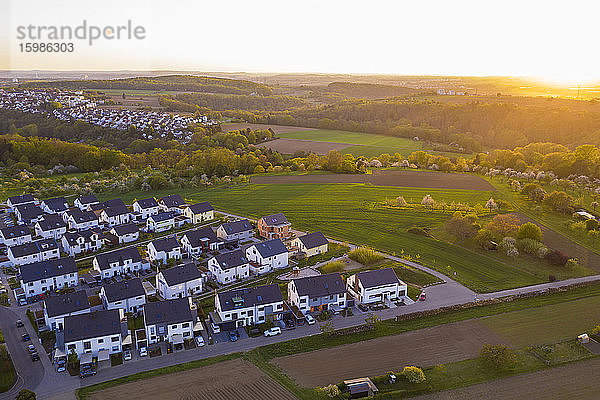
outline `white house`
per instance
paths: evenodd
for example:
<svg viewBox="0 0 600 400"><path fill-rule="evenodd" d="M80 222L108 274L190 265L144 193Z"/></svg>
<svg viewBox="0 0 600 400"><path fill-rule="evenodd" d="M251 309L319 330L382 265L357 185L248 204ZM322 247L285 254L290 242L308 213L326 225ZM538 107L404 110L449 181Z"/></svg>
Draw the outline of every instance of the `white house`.
<svg viewBox="0 0 600 400"><path fill-rule="evenodd" d="M360 272L349 277L346 282L346 286L349 294L357 300L357 302L366 304L370 303L392 301L398 301L407 294L407 285L398 279L392 267L382 269Z"/></svg>
<svg viewBox="0 0 600 400"><path fill-rule="evenodd" d="M25 225L16 225L11 227L7 227L0 229L0 244L3 244L9 247L31 242L32 241L32 237L30 229Z"/></svg>
<svg viewBox="0 0 600 400"><path fill-rule="evenodd" d="M140 278L134 278L129 280L125 280L120 282L106 285L103 285L99 294L105 309L122 309L126 312L137 313L142 310L146 302L145 290L144 289Z"/></svg>
<svg viewBox="0 0 600 400"><path fill-rule="evenodd" d="M77 209L71 209L64 214L67 219L66 223L67 222L69 229L80 230L90 229L94 229L99 227L99 219L94 211L84 211Z"/></svg>
<svg viewBox="0 0 600 400"><path fill-rule="evenodd" d="M169 342L173 344L183 344L184 340L193 338L193 328L195 320L191 310L192 301L190 296L184 298L147 303L144 308L144 319L146 330L146 336L150 344L161 342Z"/></svg>
<svg viewBox="0 0 600 400"><path fill-rule="evenodd" d="M146 270L150 268L150 264L144 261L136 247L127 247L110 252L101 254L95 256L92 262L93 269L97 270L101 274L102 278L110 278L117 275L122 275L127 273L131 273L135 271Z"/></svg>
<svg viewBox="0 0 600 400"><path fill-rule="evenodd" d="M196 256L213 251L217 250L222 246L224 242L216 236L211 226L185 232L181 238L181 243L183 250L191 256Z"/></svg>
<svg viewBox="0 0 600 400"><path fill-rule="evenodd" d="M137 225L133 223L128 223L123 225L119 225L112 227L109 233L113 235L117 239L119 244L123 244L133 242L139 240L139 230Z"/></svg>
<svg viewBox="0 0 600 400"><path fill-rule="evenodd" d="M288 285L288 300L291 304L297 306L301 312L319 312L325 310L346 308L347 302L346 287L339 273L328 274L301 278L290 281Z"/></svg>
<svg viewBox="0 0 600 400"><path fill-rule="evenodd" d="M310 257L316 255L326 253L328 249L328 241L325 237L321 232L313 232L293 239L291 243L292 247L297 248L299 252L304 253L306 257Z"/></svg>
<svg viewBox="0 0 600 400"><path fill-rule="evenodd" d="M288 251L286 247L280 239L271 240L259 243L253 244L246 249L246 257L250 262L250 271L255 274L263 274L271 271L275 269L284 268L288 266Z"/></svg>
<svg viewBox="0 0 600 400"><path fill-rule="evenodd" d="M121 198L113 199L97 204L91 206L91 210L100 211L99 218L100 222L104 223L110 227L125 224L131 222L131 213Z"/></svg>
<svg viewBox="0 0 600 400"><path fill-rule="evenodd" d="M127 327L125 318L122 310L102 310L92 312L85 314L73 315L65 317L64 322L65 327L61 334L57 336L57 345L64 342L64 350L67 355L73 352L79 357L86 352L96 357L103 351L113 354L122 353L122 341L127 333Z"/></svg>
<svg viewBox="0 0 600 400"><path fill-rule="evenodd" d="M36 235L46 239L49 238L59 239L66 233L67 229L67 224L63 220L61 216L57 214L47 214L42 219L35 223L35 231Z"/></svg>
<svg viewBox="0 0 600 400"><path fill-rule="evenodd" d="M154 232L158 233L167 231L173 229L175 225L175 213L171 211L166 212L161 212L155 215L149 216L146 221L146 230L149 232Z"/></svg>
<svg viewBox="0 0 600 400"><path fill-rule="evenodd" d="M191 220L192 224L198 224L202 222L214 219L214 209L209 202L200 202L202 203L197 203L184 207L183 212L184 216Z"/></svg>
<svg viewBox="0 0 600 400"><path fill-rule="evenodd" d="M49 214L61 214L68 210L69 207L67 202L64 197L59 197L43 200L40 205L43 211Z"/></svg>
<svg viewBox="0 0 600 400"><path fill-rule="evenodd" d="M78 274L75 260L71 257L56 259L37 262L20 266L20 285L24 292L27 298L42 294L48 291L53 291L69 287L75 287L78 283Z"/></svg>
<svg viewBox="0 0 600 400"><path fill-rule="evenodd" d="M74 206L78 208L79 210L84 211L88 210L90 206L100 203L96 196L94 195L85 195L78 198L74 201Z"/></svg>
<svg viewBox="0 0 600 400"><path fill-rule="evenodd" d="M145 199L137 200L133 203L133 212L140 214L142 220L146 220L149 216L158 214L160 210L158 203L155 198L149 198Z"/></svg>
<svg viewBox="0 0 600 400"><path fill-rule="evenodd" d="M214 323L218 325L224 330L232 330L242 327L265 323L269 317L272 321L281 320L284 308L282 295L279 286L276 284L262 286L238 289L217 293L215 297L215 313L210 314Z"/></svg>
<svg viewBox="0 0 600 400"><path fill-rule="evenodd" d="M171 211L177 214L182 214L184 208L186 204L181 195L177 194L173 194L161 198L158 200L159 206L162 211Z"/></svg>
<svg viewBox="0 0 600 400"><path fill-rule="evenodd" d="M12 196L7 199L6 203L9 212L15 212L16 207L20 205L24 205L29 204L34 205L36 204L36 200L33 195L29 194L25 194L17 196Z"/></svg>
<svg viewBox="0 0 600 400"><path fill-rule="evenodd" d="M56 296L50 296L44 299L43 304L45 323L50 330L64 330L64 318L71 315L83 314L90 312L90 306L87 294L85 290L82 290Z"/></svg>
<svg viewBox="0 0 600 400"><path fill-rule="evenodd" d="M190 263L173 267L159 272L156 276L156 288L159 295L164 299L173 299L196 295L202 292L202 275L194 263Z"/></svg>
<svg viewBox="0 0 600 400"><path fill-rule="evenodd" d="M151 242L147 246L148 254L150 261L159 261L164 264L170 259L178 260L182 258L181 246L175 237L171 236L157 239Z"/></svg>
<svg viewBox="0 0 600 400"><path fill-rule="evenodd" d="M60 257L60 250L58 244L55 239L41 239L38 240L14 246L8 248L8 252L7 254L11 265L22 265L45 260L55 259Z"/></svg>
<svg viewBox="0 0 600 400"><path fill-rule="evenodd" d="M61 246L64 252L71 256L75 256L81 253L88 252L94 252L98 251L103 247L104 241L104 237L98 230L90 229L73 232L66 232L61 240Z"/></svg>
<svg viewBox="0 0 600 400"><path fill-rule="evenodd" d="M219 226L216 233L218 237L224 240L229 241L237 240L241 242L247 241L253 238L254 234L254 228L250 222L246 219L242 219L244 220L239 220L225 223Z"/></svg>
<svg viewBox="0 0 600 400"><path fill-rule="evenodd" d="M44 211L38 206L32 203L26 203L28 204L17 205L15 208L15 214L17 221L21 224L29 224L36 223L44 215Z"/></svg>
<svg viewBox="0 0 600 400"><path fill-rule="evenodd" d="M221 284L227 284L239 280L248 278L250 274L250 266L243 250L238 249L233 251L221 254L218 254L209 259L208 264L208 268L210 275L216 279Z"/></svg>

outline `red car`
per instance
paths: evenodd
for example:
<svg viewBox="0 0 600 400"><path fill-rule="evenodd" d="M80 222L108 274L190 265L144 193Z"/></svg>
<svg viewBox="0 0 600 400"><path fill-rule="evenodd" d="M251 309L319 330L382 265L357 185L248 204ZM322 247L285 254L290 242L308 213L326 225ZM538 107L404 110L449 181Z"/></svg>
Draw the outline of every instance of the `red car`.
<svg viewBox="0 0 600 400"><path fill-rule="evenodd" d="M419 297L419 301L425 301L427 297L426 294L427 293L422 292Z"/></svg>

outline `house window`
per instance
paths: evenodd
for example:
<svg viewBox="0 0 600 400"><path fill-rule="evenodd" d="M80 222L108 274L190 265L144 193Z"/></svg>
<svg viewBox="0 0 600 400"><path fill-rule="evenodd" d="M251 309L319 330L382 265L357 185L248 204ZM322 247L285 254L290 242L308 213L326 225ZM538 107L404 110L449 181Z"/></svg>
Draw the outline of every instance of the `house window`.
<svg viewBox="0 0 600 400"><path fill-rule="evenodd" d="M98 343L100 344L104 342L104 339L98 339Z"/></svg>
<svg viewBox="0 0 600 400"><path fill-rule="evenodd" d="M188 328L190 324L188 323L183 323L182 326L182 328Z"/></svg>
<svg viewBox="0 0 600 400"><path fill-rule="evenodd" d="M190 332L184 332L183 335L183 337L189 337L190 336Z"/></svg>
<svg viewBox="0 0 600 400"><path fill-rule="evenodd" d="M76 349L76 345L74 344L70 344L69 343L68 348L69 351L74 350Z"/></svg>
<svg viewBox="0 0 600 400"><path fill-rule="evenodd" d="M87 350L91 349L91 342L88 341L83 343L84 345L84 349Z"/></svg>
<svg viewBox="0 0 600 400"><path fill-rule="evenodd" d="M115 352L119 351L119 347L118 346L114 346L113 348L112 346L112 351Z"/></svg>
<svg viewBox="0 0 600 400"><path fill-rule="evenodd" d="M111 338L111 342L118 342L119 340L119 338L120 337L116 336Z"/></svg>

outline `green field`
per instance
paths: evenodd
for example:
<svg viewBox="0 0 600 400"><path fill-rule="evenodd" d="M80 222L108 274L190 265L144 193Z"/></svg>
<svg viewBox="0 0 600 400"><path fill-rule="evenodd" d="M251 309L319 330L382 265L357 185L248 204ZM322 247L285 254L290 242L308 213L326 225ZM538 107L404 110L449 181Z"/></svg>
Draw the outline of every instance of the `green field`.
<svg viewBox="0 0 600 400"><path fill-rule="evenodd" d="M364 244L391 253L412 257L446 274L477 291L487 292L545 282L545 273L537 276L530 272L490 258L486 259L473 252L442 241L409 233L407 229L413 226L432 228L440 225L450 216L450 212L432 211L423 209L397 210L380 206L386 198L394 198L401 195L409 202L420 202L424 195L430 194L437 200L452 201L472 204L482 204L490 198L491 192L382 187L359 184L296 184L258 185L247 184L228 188L220 187L184 195L196 201L209 201L218 209L252 217L283 211L296 228L306 230L320 230L330 236L355 243Z"/></svg>
<svg viewBox="0 0 600 400"><path fill-rule="evenodd" d="M513 345L518 347L559 341L564 339L573 338L582 333L587 332L594 326L600 324L600 295L566 302L521 310L483 318L479 321Z"/></svg>

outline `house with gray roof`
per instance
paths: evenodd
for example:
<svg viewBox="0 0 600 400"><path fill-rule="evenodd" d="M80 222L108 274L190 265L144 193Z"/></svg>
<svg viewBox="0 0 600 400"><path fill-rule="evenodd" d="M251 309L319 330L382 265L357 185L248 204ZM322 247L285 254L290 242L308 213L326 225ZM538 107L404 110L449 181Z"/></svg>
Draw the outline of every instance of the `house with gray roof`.
<svg viewBox="0 0 600 400"><path fill-rule="evenodd" d="M258 220L257 225L258 231L260 236L269 240L278 238L284 240L290 237L291 231L291 223L287 219L283 213L275 214L263 217Z"/></svg>
<svg viewBox="0 0 600 400"><path fill-rule="evenodd" d="M75 287L78 283L78 273L74 258L70 257L56 259L36 262L20 266L19 269L20 285L26 296L28 298L45 293L69 287Z"/></svg>
<svg viewBox="0 0 600 400"><path fill-rule="evenodd" d="M346 287L339 273L326 274L295 279L291 280L288 285L288 298L291 304L296 305L301 312L319 312L325 310L346 308L347 302Z"/></svg>
<svg viewBox="0 0 600 400"><path fill-rule="evenodd" d="M99 218L97 214L93 211L84 210L84 211L77 208L73 208L65 213L66 221L68 225L69 229L80 230L90 229L94 229L99 227Z"/></svg>
<svg viewBox="0 0 600 400"><path fill-rule="evenodd" d="M187 263L187 264L176 266L159 272L156 276L156 288L159 295L164 299L173 299L196 295L202 292L202 274L194 263Z"/></svg>
<svg viewBox="0 0 600 400"><path fill-rule="evenodd" d="M40 221L36 222L34 227L36 235L45 238L53 238L58 240L66 233L67 229L67 225L60 214L49 214L45 215Z"/></svg>
<svg viewBox="0 0 600 400"><path fill-rule="evenodd" d="M275 239L253 244L246 249L246 257L250 262L250 271L255 274L258 275L266 273L276 269L284 268L288 266L288 250L280 238Z"/></svg>
<svg viewBox="0 0 600 400"><path fill-rule="evenodd" d="M180 260L182 257L182 249L180 244L174 236L169 236L156 239L147 244L148 256L151 262L158 262L163 264L167 263L169 259Z"/></svg>
<svg viewBox="0 0 600 400"><path fill-rule="evenodd" d="M228 222L221 224L217 229L216 233L218 237L226 241L232 241L237 240L241 242L247 241L253 238L254 234L254 226L246 219Z"/></svg>
<svg viewBox="0 0 600 400"><path fill-rule="evenodd" d="M149 216L158 214L160 212L160 208L158 203L156 199L152 197L152 198L143 199L135 200L132 206L134 213L140 214L140 220L146 220Z"/></svg>
<svg viewBox="0 0 600 400"><path fill-rule="evenodd" d="M61 214L66 211L67 211L69 207L67 202L64 197L59 197L43 200L40 205L43 211L50 214Z"/></svg>
<svg viewBox="0 0 600 400"><path fill-rule="evenodd" d="M100 297L105 308L110 310L115 309L122 309L126 312L137 313L142 310L146 302L146 297L144 288L140 278L132 278L134 279L125 280L120 282L103 285L100 291Z"/></svg>
<svg viewBox="0 0 600 400"><path fill-rule="evenodd" d="M392 268L385 268L381 269L360 272L350 276L345 283L349 294L357 300L357 302L366 304L379 302L398 301L407 295L407 285L399 279Z"/></svg>
<svg viewBox="0 0 600 400"><path fill-rule="evenodd" d="M30 229L25 225L17 225L9 227L0 228L0 244L3 244L8 247L14 246L30 242L32 241L32 235Z"/></svg>
<svg viewBox="0 0 600 400"><path fill-rule="evenodd" d="M56 296L51 296L44 299L43 303L43 307L45 322L47 327L52 330L64 330L64 318L71 315L83 314L90 312L90 305L87 294L85 290L81 290Z"/></svg>
<svg viewBox="0 0 600 400"><path fill-rule="evenodd" d="M21 224L34 224L44 216L44 211L38 206L33 203L27 203L25 204L17 205L14 210L17 221Z"/></svg>
<svg viewBox="0 0 600 400"><path fill-rule="evenodd" d="M280 320L283 315L283 298L279 287L276 283L270 285L266 285L220 292L215 295L215 312L211 314L211 321L218 325L224 330L231 330L246 326L265 323L268 318L272 320Z"/></svg>
<svg viewBox="0 0 600 400"><path fill-rule="evenodd" d="M190 220L192 224L197 224L214 219L214 209L209 202L202 202L186 206L183 209L183 215Z"/></svg>
<svg viewBox="0 0 600 400"><path fill-rule="evenodd" d="M328 246L329 242L321 232L313 232L293 239L291 243L292 247L298 249L298 252L303 253L306 257L310 257L316 255L326 253L328 250Z"/></svg>
<svg viewBox="0 0 600 400"><path fill-rule="evenodd" d="M148 302L144 308L144 321L146 329L146 335L150 344L160 342L169 342L173 344L183 344L184 340L192 338L195 319L191 309L192 300L190 296L176 299L153 302Z"/></svg>
<svg viewBox="0 0 600 400"><path fill-rule="evenodd" d="M7 254L9 259L10 264L16 266L23 265L35 262L59 258L60 256L60 249L56 240L52 238L47 239L40 239L35 241L29 242L14 246L8 248Z"/></svg>
<svg viewBox="0 0 600 400"><path fill-rule="evenodd" d="M36 201L36 200L32 194L25 194L21 195L8 197L6 204L9 210L9 212L14 212L16 207L20 205L23 205L28 204L35 205Z"/></svg>
<svg viewBox="0 0 600 400"><path fill-rule="evenodd" d="M248 278L250 275L250 264L246 256L244 251L240 249L236 249L236 250L215 255L208 260L208 269L211 277L221 284L228 284L235 281Z"/></svg>
<svg viewBox="0 0 600 400"><path fill-rule="evenodd" d="M122 352L122 342L127 334L127 324L122 310L102 310L88 313L68 316L64 318L64 330L57 335L57 347L63 349L67 355L73 352L79 356L88 353L97 358L102 353L114 354Z"/></svg>
<svg viewBox="0 0 600 400"><path fill-rule="evenodd" d="M95 256L92 262L92 267L100 273L102 278L110 278L119 275L123 275L127 273L139 272L141 269L146 270L150 268L150 263L143 259L140 254L136 246L132 247L128 247L105 253Z"/></svg>
<svg viewBox="0 0 600 400"><path fill-rule="evenodd" d="M211 226L201 228L185 232L181 237L181 243L183 250L191 256L196 256L220 249L224 243L223 239L218 238Z"/></svg>
<svg viewBox="0 0 600 400"><path fill-rule="evenodd" d="M86 195L78 197L74 202L74 206L81 210L82 211L88 210L90 206L100 203L96 196L92 194L88 195Z"/></svg>
<svg viewBox="0 0 600 400"><path fill-rule="evenodd" d="M100 250L104 244L104 236L98 229L87 229L85 230L77 231L73 232L69 231L64 234L60 243L63 251L71 256L75 256L85 252L95 252Z"/></svg>

